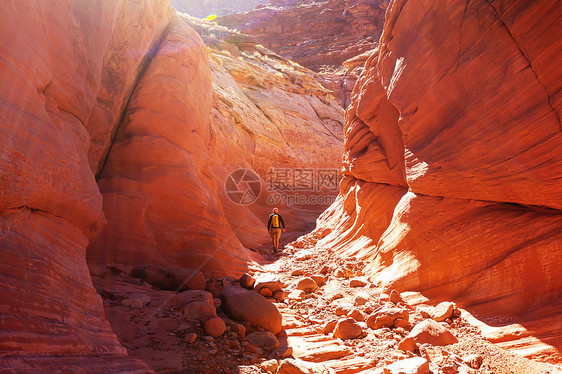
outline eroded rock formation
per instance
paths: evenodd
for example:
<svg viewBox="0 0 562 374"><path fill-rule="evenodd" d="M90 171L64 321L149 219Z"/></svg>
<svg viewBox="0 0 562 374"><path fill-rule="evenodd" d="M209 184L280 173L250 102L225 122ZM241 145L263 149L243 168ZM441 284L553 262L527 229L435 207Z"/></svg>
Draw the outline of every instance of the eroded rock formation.
<svg viewBox="0 0 562 374"><path fill-rule="evenodd" d="M174 8L181 12L183 12L198 18L205 18L213 14L221 16L224 15L249 11L258 5L267 3L267 0L171 0L170 2Z"/></svg>
<svg viewBox="0 0 562 374"><path fill-rule="evenodd" d="M259 245L268 240L264 222L271 207L222 206L228 199L223 188L229 172L244 166L259 171L263 185L269 167L335 167L339 162L343 112L324 87L316 82L313 73L253 44L239 54L243 59L232 58L238 46L215 39L224 48L210 47L212 71L209 64L209 50L185 18L177 15L166 1L119 2L100 0L91 3L64 1L48 5L38 1L12 2L3 7L0 50L1 98L0 198L1 294L7 301L0 316L2 357L0 367L35 369L56 362L61 371L143 372L148 368L138 360L129 359L105 320L101 299L95 292L86 262L86 253L99 293L104 290L105 274L147 264L201 269L207 273L240 274L254 264L257 255L244 247L248 243ZM303 230L307 222L297 210L287 210L293 228ZM324 202L308 209L309 218L326 207ZM325 144L322 152L311 146L317 142ZM319 132L304 141L300 138L311 131ZM282 153L284 161L271 163Z"/></svg>
<svg viewBox="0 0 562 374"><path fill-rule="evenodd" d="M346 114L344 163L345 175L338 200L321 218L315 237L321 239L317 245L337 248L343 254L369 260L368 272L377 279L401 290L416 290L435 300L452 298L492 325L501 326L514 319L532 327L533 318L557 315L552 305L560 305L562 282L562 195L561 70L556 68L562 60L560 20L560 8L556 1L471 1L449 2L439 0L419 2L399 0L390 4L379 50L370 57L352 96L352 104ZM523 353L553 360L560 347L560 331L537 329L533 332L543 341L540 352L527 345Z"/></svg>
<svg viewBox="0 0 562 374"><path fill-rule="evenodd" d="M3 3L0 29L2 58L0 62L1 85L0 210L1 295L4 300L1 317L1 366L33 371L56 363L57 370L70 372L86 367L98 372L143 372L148 368L139 361L128 358L104 317L101 299L93 288L86 263L86 247L105 224L102 201L94 176L97 166L105 154L128 93L133 89L137 71L142 68L143 55L159 37L172 17L172 12L165 2L144 1L137 3L107 1L85 2L61 1L54 3L26 1ZM141 24L145 32L137 33L135 25Z"/></svg>
<svg viewBox="0 0 562 374"><path fill-rule="evenodd" d="M358 55L377 46L384 21L384 16L388 1L374 0L331 0L308 2L294 1L296 0L282 1L272 0L265 6L261 6L249 12L225 16L217 19L218 23L255 36L258 41L266 47L304 66L317 71L323 66L340 67L343 61Z"/></svg>

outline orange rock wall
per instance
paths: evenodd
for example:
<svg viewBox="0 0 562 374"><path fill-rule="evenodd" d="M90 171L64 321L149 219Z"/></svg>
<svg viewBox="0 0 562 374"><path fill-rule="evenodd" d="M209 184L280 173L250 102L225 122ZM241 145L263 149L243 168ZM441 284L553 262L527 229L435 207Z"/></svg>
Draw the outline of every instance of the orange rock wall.
<svg viewBox="0 0 562 374"><path fill-rule="evenodd" d="M330 0L307 2L290 0L288 1L270 1L266 6L259 6L248 12L223 16L216 19L219 24L236 29L248 34L254 35L260 44L317 72L323 66L333 66L338 67L346 60L376 47L384 21L384 16L388 1L374 0Z"/></svg>
<svg viewBox="0 0 562 374"><path fill-rule="evenodd" d="M102 198L95 180L95 172L106 151L128 93L132 91L143 56L164 29L173 14L165 1L143 1L134 5L124 1L100 1L91 2L59 1L53 4L40 1L11 1L3 4L0 31L0 72L2 83L0 90L1 115L0 120L0 294L4 301L0 315L2 356L0 367L22 370L38 370L55 362L59 371L145 372L147 368L140 361L129 359L105 320L101 299L93 288L86 262L86 247L106 223L102 208ZM144 32L137 32L140 24Z"/></svg>
<svg viewBox="0 0 562 374"><path fill-rule="evenodd" d="M344 253L367 259L370 275L401 290L417 290L434 299L454 299L485 317L524 315L545 304L559 302L562 288L562 165L562 128L560 124L562 73L557 67L562 60L560 17L562 12L556 1L467 1L451 2L438 0L419 2L401 0L390 2L379 51L371 56L356 86L346 116L344 165L345 175L339 199L319 220L319 230L333 230L317 245L334 246Z"/></svg>

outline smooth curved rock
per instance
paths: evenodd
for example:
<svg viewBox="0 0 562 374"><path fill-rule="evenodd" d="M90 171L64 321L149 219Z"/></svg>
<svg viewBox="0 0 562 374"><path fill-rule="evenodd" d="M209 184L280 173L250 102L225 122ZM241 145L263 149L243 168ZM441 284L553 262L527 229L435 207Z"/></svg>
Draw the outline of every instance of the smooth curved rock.
<svg viewBox="0 0 562 374"><path fill-rule="evenodd" d="M556 1L542 0L448 2L441 0L418 2L397 0L390 3L380 46L365 63L364 71L356 84L346 118L343 166L345 171L338 200L319 218L318 233L328 229L332 232L318 241L317 246L333 248L343 256L355 256L366 261L365 274L400 291L415 290L436 301L451 300L492 324L498 315L508 318L552 318L535 310L559 303L562 261L562 152L561 114L562 110L562 70L553 68L562 62L559 21L562 12ZM546 357L531 347L526 354Z"/></svg>
<svg viewBox="0 0 562 374"><path fill-rule="evenodd" d="M456 337L445 327L439 323L429 319L427 319L415 325L408 335L408 336L414 339L417 344L430 344L434 346L443 346L457 343L458 341Z"/></svg>
<svg viewBox="0 0 562 374"><path fill-rule="evenodd" d="M257 292L252 291L239 287L232 286L225 289L221 294L221 300L225 310L231 318L241 321L245 321L270 331L275 334L281 332L282 316L278 309L269 301Z"/></svg>

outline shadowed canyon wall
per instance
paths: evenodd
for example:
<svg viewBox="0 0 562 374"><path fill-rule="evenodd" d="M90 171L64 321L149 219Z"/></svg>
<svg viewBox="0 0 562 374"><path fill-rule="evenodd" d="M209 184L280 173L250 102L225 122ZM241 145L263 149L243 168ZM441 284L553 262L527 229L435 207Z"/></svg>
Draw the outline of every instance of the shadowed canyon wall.
<svg viewBox="0 0 562 374"><path fill-rule="evenodd" d="M6 301L0 309L0 368L35 370L54 364L60 372L145 372L145 364L129 358L104 318L102 301L94 289L86 260L98 275L109 265L122 265L127 271L132 265L161 264L193 268L224 275L237 275L256 263L257 255L244 247L268 241L264 221L271 206L229 206L224 187L228 172L243 166L259 171L263 184L268 167L302 167L314 158L313 167L336 167L341 153L343 110L315 80L314 74L253 43L244 53L237 45L203 36L220 47L206 46L185 17L177 16L167 1L63 1L52 4L32 0L5 3L2 14L1 37L0 140L0 294ZM308 222L297 209L287 210L294 226L301 230L328 204L320 204L310 209ZM319 132L303 142L299 137L311 130ZM325 143L322 153L310 146L314 143ZM282 154L280 163L269 162ZM282 114L295 117L289 122ZM237 41L245 38L235 33Z"/></svg>
<svg viewBox="0 0 562 374"><path fill-rule="evenodd" d="M319 227L312 237L320 238L317 246L336 246L342 254L367 259L370 274L376 279L402 291L416 290L433 299L454 299L497 327L514 317L523 318L531 314L553 315L540 310L549 305L560 305L562 292L562 130L560 120L562 104L561 35L561 9L557 1L413 1L397 0L390 4L379 49L369 59L352 95L352 103L346 114L344 166L345 172L338 201L318 220ZM545 342L560 347L561 334L556 325L543 329Z"/></svg>

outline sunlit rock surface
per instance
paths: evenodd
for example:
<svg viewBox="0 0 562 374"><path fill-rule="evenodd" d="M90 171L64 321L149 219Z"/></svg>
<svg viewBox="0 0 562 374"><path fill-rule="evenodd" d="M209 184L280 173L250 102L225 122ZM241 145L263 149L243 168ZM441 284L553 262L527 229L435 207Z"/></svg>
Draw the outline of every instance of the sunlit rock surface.
<svg viewBox="0 0 562 374"><path fill-rule="evenodd" d="M514 321L522 321L539 340L514 343L523 354L544 359L559 359L561 329L551 319L558 314L562 285L562 153L562 136L560 123L562 71L556 67L562 60L560 21L561 10L556 1L474 1L450 2L436 0L420 2L395 1L390 4L379 50L371 56L352 96L352 103L346 114L344 166L345 174L339 199L319 220L320 231L333 230L317 245L337 248L343 254L367 259L369 272L376 279L402 290L416 290L433 299L453 299L493 326L504 326ZM546 330L537 320L551 321ZM518 339L516 333L504 341Z"/></svg>
<svg viewBox="0 0 562 374"><path fill-rule="evenodd" d="M317 71L322 67L338 67L345 61L377 46L384 22L384 14L389 1L379 0L330 0L307 2L292 0L272 0L267 4L250 11L217 18L217 23L255 36L259 43L283 56L291 59L306 67Z"/></svg>

